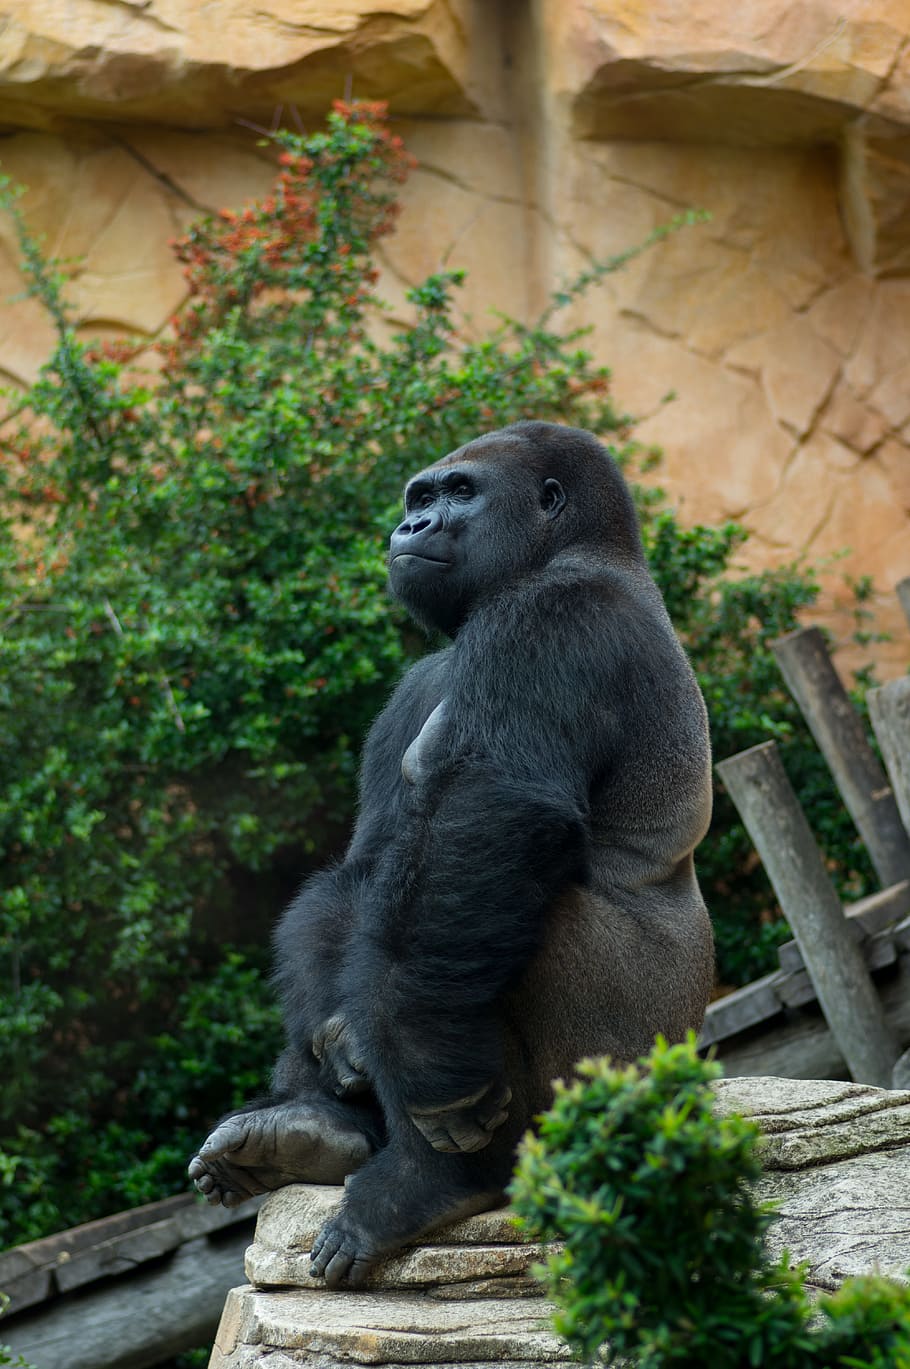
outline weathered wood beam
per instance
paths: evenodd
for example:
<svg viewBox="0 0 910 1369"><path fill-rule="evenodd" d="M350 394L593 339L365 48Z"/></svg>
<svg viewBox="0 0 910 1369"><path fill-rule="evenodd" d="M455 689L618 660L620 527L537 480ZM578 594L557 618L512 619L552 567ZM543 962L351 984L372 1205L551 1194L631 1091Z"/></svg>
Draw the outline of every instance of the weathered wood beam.
<svg viewBox="0 0 910 1369"><path fill-rule="evenodd" d="M910 915L910 881L904 881L854 903L842 905L842 910L852 933L860 946L868 963L869 957L866 950L869 940ZM791 973L804 969L804 962L798 943L794 940L781 944L778 951L778 958L781 969Z"/></svg>
<svg viewBox="0 0 910 1369"><path fill-rule="evenodd" d="M862 723L833 667L822 632L814 626L785 635L771 645L788 687L795 698L834 777L841 794L866 847L882 885L888 886L910 877L910 839L900 817L891 786L867 738Z"/></svg>
<svg viewBox="0 0 910 1369"><path fill-rule="evenodd" d="M28 1307L105 1277L134 1271L139 1264L166 1254L193 1238L238 1225L254 1215L263 1200L255 1198L235 1209L211 1206L187 1193L106 1217L0 1253L0 1289L10 1298L5 1319Z"/></svg>
<svg viewBox="0 0 910 1369"><path fill-rule="evenodd" d="M871 691L868 695L871 719L893 788L898 809L906 832L910 833L910 676L904 676Z"/></svg>
<svg viewBox="0 0 910 1369"><path fill-rule="evenodd" d="M882 1007L860 951L851 932L817 846L779 758L775 741L751 748L716 767L740 813L764 865L801 950L814 990L855 1081L890 1088L893 1068L900 1051L886 1021Z"/></svg>
<svg viewBox="0 0 910 1369"><path fill-rule="evenodd" d="M816 1001L808 1006L782 1012L750 1029L720 1041L714 1049L728 1076L750 1076L773 1075L803 1079L849 1079L849 1070L837 1043ZM877 986L890 1028L901 1045L910 1046L910 955L904 954L899 958L895 967ZM894 1087L908 1087L895 1076Z"/></svg>
<svg viewBox="0 0 910 1369"><path fill-rule="evenodd" d="M145 1264L135 1273L116 1277L64 1296L0 1324L0 1338L39 1369L149 1369L181 1352L212 1342L229 1288L244 1282L243 1257L254 1231L251 1219L222 1238L196 1237L165 1258Z"/></svg>

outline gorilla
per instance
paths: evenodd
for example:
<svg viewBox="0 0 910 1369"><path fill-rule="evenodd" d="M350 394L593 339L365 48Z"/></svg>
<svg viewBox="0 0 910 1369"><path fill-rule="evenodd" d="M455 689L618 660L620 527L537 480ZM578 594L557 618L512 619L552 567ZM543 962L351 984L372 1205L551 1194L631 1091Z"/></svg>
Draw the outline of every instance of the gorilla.
<svg viewBox="0 0 910 1369"><path fill-rule="evenodd" d="M218 1123L191 1163L190 1175L209 1201L230 1205L291 1182L346 1183L343 1204L314 1242L311 1268L330 1286L360 1286L374 1263L428 1229L501 1203L519 1138L581 1056L606 1054L626 1063L650 1049L657 1032L674 1041L701 1023L712 982L712 936L693 866L693 850L707 829L711 799L709 739L704 701L645 561L633 501L616 463L592 434L548 423L524 421L475 439L413 477L405 489L405 517L389 542L389 586L419 624L452 640L410 668L371 729L363 754L358 820L344 860L310 878L277 927L275 976L284 1008L288 1044L275 1069L271 1093Z"/></svg>

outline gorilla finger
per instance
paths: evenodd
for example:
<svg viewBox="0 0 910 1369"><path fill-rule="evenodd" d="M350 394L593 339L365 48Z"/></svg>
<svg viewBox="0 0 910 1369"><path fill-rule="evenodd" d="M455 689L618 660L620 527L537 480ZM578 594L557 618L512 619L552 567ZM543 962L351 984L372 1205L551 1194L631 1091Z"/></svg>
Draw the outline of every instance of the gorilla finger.
<svg viewBox="0 0 910 1369"><path fill-rule="evenodd" d="M491 1132L474 1125L451 1129L451 1138L454 1144L452 1148L462 1153L471 1153L481 1150L489 1144L491 1137Z"/></svg>
<svg viewBox="0 0 910 1369"><path fill-rule="evenodd" d="M317 1236L310 1254L310 1275L314 1277L321 1277L324 1273L325 1268L334 1252L334 1247L330 1248L327 1234L323 1231Z"/></svg>
<svg viewBox="0 0 910 1369"><path fill-rule="evenodd" d="M215 1181L212 1175L202 1170L197 1176L194 1176L194 1185L200 1193L207 1194L211 1192L215 1186Z"/></svg>
<svg viewBox="0 0 910 1369"><path fill-rule="evenodd" d="M482 1124L486 1132L491 1133L497 1129L507 1121L509 1116L508 1110L504 1109L492 1117L486 1120Z"/></svg>
<svg viewBox="0 0 910 1369"><path fill-rule="evenodd" d="M355 1261L355 1256L342 1246L327 1263L324 1274L325 1282L329 1288L339 1288Z"/></svg>
<svg viewBox="0 0 910 1369"><path fill-rule="evenodd" d="M485 1127L497 1126L502 1123L490 1120L498 1116L503 1121L508 1115L506 1108L512 1097L511 1088L507 1085L495 1088L491 1088L490 1092L481 1099L476 1108L476 1116L481 1125Z"/></svg>
<svg viewBox="0 0 910 1369"><path fill-rule="evenodd" d="M361 1258L355 1258L348 1273L348 1285L353 1289L364 1288L373 1265L373 1261Z"/></svg>
<svg viewBox="0 0 910 1369"><path fill-rule="evenodd" d="M348 1072L339 1076L333 1091L337 1097L342 1098L366 1092L369 1086L367 1079L360 1072Z"/></svg>

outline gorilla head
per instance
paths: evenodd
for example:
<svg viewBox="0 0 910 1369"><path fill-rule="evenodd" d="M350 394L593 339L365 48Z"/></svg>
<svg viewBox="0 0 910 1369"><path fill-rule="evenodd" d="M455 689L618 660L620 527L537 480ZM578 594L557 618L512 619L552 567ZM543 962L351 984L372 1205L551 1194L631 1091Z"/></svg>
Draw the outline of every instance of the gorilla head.
<svg viewBox="0 0 910 1369"><path fill-rule="evenodd" d="M406 518L392 534L389 551L390 588L419 623L453 637L476 605L521 575L538 570L560 552L575 550L642 562L643 556L635 511L624 480L609 453L590 433L543 422L520 422L471 441L412 478L405 489Z"/></svg>

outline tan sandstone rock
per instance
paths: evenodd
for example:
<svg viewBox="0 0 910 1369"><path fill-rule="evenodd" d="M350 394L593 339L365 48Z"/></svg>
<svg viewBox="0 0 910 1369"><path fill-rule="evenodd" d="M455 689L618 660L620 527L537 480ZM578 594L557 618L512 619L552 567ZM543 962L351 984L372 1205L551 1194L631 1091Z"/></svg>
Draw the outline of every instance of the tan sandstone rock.
<svg viewBox="0 0 910 1369"><path fill-rule="evenodd" d="M607 277L564 316L591 329L586 345L613 370L616 407L641 418L636 436L665 450L655 476L688 521L739 517L755 535L739 559L748 569L824 554L823 597L812 613L848 645L853 622L843 576L876 575L878 624L894 641L840 652L844 667L876 655L885 677L906 670L910 633L891 590L910 570L910 514L905 496L910 430L910 0L761 0L747 6L668 0L545 0L533 7L492 7L477 0L312 0L255 7L227 0L215 7L195 0L7 0L0 27L0 168L30 186L25 215L52 249L74 258L70 291L86 336L155 335L183 298L183 278L166 244L194 215L262 193L271 161L255 130L280 121L313 126L334 96L383 96L421 167L405 188L399 232L382 243L380 291L395 321L407 316L406 290L440 266L466 269L467 283L456 295L463 334L478 337L500 312L531 320L557 287L597 261L626 250L681 209L697 206L712 215ZM22 289L8 225L0 224L0 380L31 380L53 345L53 331L32 301L9 299Z"/></svg>
<svg viewBox="0 0 910 1369"><path fill-rule="evenodd" d="M484 98L465 24L464 0L304 0L304 4L277 0L254 7L241 0L220 0L216 9L200 0L126 0L117 6L82 0L39 3L35 0L9 0L0 31L0 127L53 127L62 116L91 120L137 120L193 127L230 126L240 117L270 123L277 105L290 105L318 115L351 84L358 96L391 98L402 112L463 114L475 111Z"/></svg>

